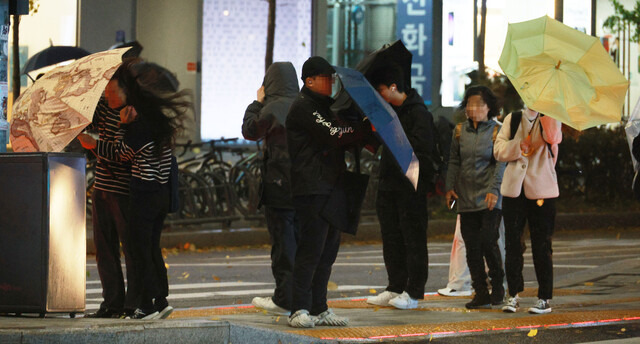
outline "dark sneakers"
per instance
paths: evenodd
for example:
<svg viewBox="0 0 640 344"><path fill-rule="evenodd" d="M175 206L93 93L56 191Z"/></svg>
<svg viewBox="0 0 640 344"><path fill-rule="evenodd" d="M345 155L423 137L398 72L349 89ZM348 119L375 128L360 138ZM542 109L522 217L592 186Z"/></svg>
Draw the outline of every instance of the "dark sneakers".
<svg viewBox="0 0 640 344"><path fill-rule="evenodd" d="M496 305L500 305L504 303L504 299L505 293L503 289L501 290L495 290L494 288L494 292L493 290L490 297L491 303L491 305L498 306Z"/></svg>
<svg viewBox="0 0 640 344"><path fill-rule="evenodd" d="M84 315L84 318L119 318L122 312L120 311L115 311L107 309L101 308L99 310L94 313L89 313Z"/></svg>
<svg viewBox="0 0 640 344"><path fill-rule="evenodd" d="M143 311L143 310L139 308L135 310L134 314L126 318L127 319L131 319L150 320L155 319L157 315L158 316L159 312L154 310L150 311Z"/></svg>
<svg viewBox="0 0 640 344"><path fill-rule="evenodd" d="M473 300L464 306L468 309L490 309L491 307L491 300L488 293L480 295L481 294L476 293L474 296Z"/></svg>

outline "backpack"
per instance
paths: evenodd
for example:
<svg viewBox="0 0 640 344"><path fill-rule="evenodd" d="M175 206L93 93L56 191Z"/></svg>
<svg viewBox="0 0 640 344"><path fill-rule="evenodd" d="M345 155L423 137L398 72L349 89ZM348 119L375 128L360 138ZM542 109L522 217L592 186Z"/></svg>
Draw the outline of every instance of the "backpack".
<svg viewBox="0 0 640 344"><path fill-rule="evenodd" d="M445 194L444 187L444 183L446 178L447 164L449 156L449 151L451 143L451 131L454 127L453 123L451 122L443 116L438 116L437 121L434 121L433 132L435 147L431 158L430 159L433 165L434 173L433 183L434 185L434 194L443 195Z"/></svg>
<svg viewBox="0 0 640 344"><path fill-rule="evenodd" d="M510 127L511 130L510 135L510 140L513 140L517 132L517 128L515 131L511 128L518 127L520 126L521 120L523 114L522 111L518 111L511 114ZM551 148L551 144L545 141L546 144L549 152L550 152L552 158L554 158L554 154ZM542 136L543 128L540 122L538 120L538 122L540 126L541 134Z"/></svg>

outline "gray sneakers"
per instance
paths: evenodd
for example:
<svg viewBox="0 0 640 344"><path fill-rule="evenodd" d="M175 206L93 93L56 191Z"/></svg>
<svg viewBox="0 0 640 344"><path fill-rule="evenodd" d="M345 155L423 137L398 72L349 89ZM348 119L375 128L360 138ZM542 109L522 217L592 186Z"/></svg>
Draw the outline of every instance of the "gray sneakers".
<svg viewBox="0 0 640 344"><path fill-rule="evenodd" d="M536 314L542 314L549 313L553 310L552 309L550 305L549 300L540 299L539 298L534 306L528 309L529 313Z"/></svg>
<svg viewBox="0 0 640 344"><path fill-rule="evenodd" d="M515 313L519 307L519 299L520 299L518 295L512 297L508 297L506 304L502 307L502 311L504 312L511 313Z"/></svg>
<svg viewBox="0 0 640 344"><path fill-rule="evenodd" d="M315 325L320 326L347 326L349 321L348 318L336 315L330 308L317 316L315 321Z"/></svg>
<svg viewBox="0 0 640 344"><path fill-rule="evenodd" d="M297 311L291 316L288 318L288 322L291 327L302 328L312 328L315 326L316 320L311 316L307 310L302 309Z"/></svg>

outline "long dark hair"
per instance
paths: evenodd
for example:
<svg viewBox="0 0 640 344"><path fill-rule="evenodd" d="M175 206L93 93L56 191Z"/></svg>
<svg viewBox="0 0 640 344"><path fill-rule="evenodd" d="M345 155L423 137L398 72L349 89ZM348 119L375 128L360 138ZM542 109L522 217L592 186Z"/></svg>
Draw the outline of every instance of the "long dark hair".
<svg viewBox="0 0 640 344"><path fill-rule="evenodd" d="M156 64L144 61L138 58L127 58L113 75L126 97L126 104L134 107L138 114L138 120L144 121L156 146L156 155L167 146L173 147L177 134L183 129L187 111L192 108L192 103L189 98L191 94L188 90L177 91L178 85L177 79L165 69Z"/></svg>
<svg viewBox="0 0 640 344"><path fill-rule="evenodd" d="M498 104L497 98L493 92L487 87L483 85L476 85L468 88L465 92L463 100L459 107L460 109L464 111L466 107L469 98L475 95L479 95L487 105L489 109L488 115L488 119L498 116L500 111Z"/></svg>

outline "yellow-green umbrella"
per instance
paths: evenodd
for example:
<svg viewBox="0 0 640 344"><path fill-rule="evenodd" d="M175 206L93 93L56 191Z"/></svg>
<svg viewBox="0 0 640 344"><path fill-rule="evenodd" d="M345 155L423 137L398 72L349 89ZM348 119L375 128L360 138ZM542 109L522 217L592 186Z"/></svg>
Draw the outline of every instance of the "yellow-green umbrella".
<svg viewBox="0 0 640 344"><path fill-rule="evenodd" d="M499 64L529 108L554 118L580 131L601 124L620 121L624 100L628 87L628 83L603 47L598 38L587 35L571 28L549 17L545 16L540 18L524 22L509 24L506 40L500 59Z"/></svg>

